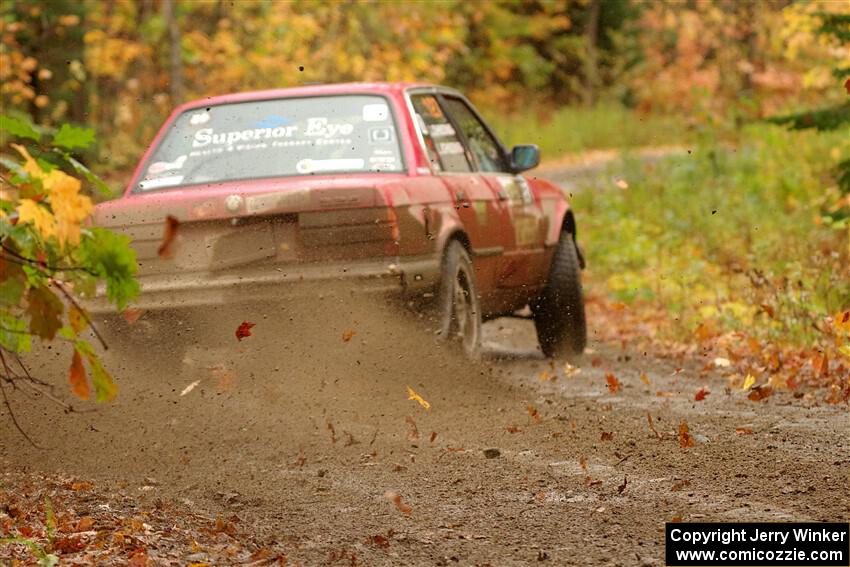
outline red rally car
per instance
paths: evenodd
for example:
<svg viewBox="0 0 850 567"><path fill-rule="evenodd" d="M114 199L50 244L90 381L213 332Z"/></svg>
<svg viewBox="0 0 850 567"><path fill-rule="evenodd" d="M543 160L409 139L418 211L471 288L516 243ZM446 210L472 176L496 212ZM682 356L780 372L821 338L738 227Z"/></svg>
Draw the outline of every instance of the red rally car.
<svg viewBox="0 0 850 567"><path fill-rule="evenodd" d="M539 164L539 152L535 145L518 145L508 152L467 99L454 89L418 83L323 85L233 94L194 101L178 107L164 124L138 166L123 197L97 206L95 223L130 235L140 264L141 295L136 306L151 309L218 304L237 300L281 298L289 287L335 282L361 290L392 292L431 303L439 333L473 355L480 351L482 322L530 306L542 350L547 356L581 353L587 341L580 275L584 262L576 240L576 220L562 191L552 183L521 174ZM170 258L159 254L165 220L169 215L179 222L178 241ZM93 311L104 310L105 302L94 300Z"/></svg>

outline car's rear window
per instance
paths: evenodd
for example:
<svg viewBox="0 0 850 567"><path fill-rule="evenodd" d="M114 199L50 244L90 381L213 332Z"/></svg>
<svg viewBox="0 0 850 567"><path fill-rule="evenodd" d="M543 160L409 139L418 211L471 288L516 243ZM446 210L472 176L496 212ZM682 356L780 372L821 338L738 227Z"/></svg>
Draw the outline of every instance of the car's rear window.
<svg viewBox="0 0 850 567"><path fill-rule="evenodd" d="M188 185L284 176L368 172L401 172L403 165L393 116L386 98L375 95L343 95L268 100L219 105L186 111L177 118L144 166L135 190L147 191Z"/></svg>

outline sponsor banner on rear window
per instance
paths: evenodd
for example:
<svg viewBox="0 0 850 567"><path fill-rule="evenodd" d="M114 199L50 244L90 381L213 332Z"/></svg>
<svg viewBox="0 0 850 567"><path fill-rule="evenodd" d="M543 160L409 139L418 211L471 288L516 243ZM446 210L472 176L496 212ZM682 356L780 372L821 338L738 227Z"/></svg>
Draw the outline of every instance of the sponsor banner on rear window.
<svg viewBox="0 0 850 567"><path fill-rule="evenodd" d="M143 191L190 185L259 178L339 173L400 172L403 166L395 124L386 99L375 95L344 95L306 98L290 98L220 105L188 111L178 117L144 166L136 188Z"/></svg>

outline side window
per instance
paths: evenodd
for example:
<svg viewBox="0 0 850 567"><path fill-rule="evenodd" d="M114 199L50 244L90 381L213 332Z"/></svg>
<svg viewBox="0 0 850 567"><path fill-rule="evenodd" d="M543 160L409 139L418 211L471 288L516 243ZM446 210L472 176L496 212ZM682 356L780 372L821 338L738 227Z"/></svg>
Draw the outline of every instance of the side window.
<svg viewBox="0 0 850 567"><path fill-rule="evenodd" d="M470 109L464 101L454 98L445 98L447 111L462 130L471 151L477 160L481 171L488 172L503 172L508 171L507 165L497 142L488 132L484 125Z"/></svg>
<svg viewBox="0 0 850 567"><path fill-rule="evenodd" d="M464 147L450 122L443 112L436 98L432 95L413 95L411 100L416 116L417 126L422 134L431 164L436 171L455 172L470 172L471 168L466 156Z"/></svg>

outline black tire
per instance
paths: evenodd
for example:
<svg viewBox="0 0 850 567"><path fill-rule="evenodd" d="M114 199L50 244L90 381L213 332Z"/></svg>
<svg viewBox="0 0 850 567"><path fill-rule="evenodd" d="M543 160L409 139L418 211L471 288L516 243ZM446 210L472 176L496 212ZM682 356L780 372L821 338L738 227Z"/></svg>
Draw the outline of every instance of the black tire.
<svg viewBox="0 0 850 567"><path fill-rule="evenodd" d="M541 350L547 357L576 356L584 352L587 339L586 323L578 254L572 235L567 232L562 232L552 263L547 282L533 307L534 321Z"/></svg>
<svg viewBox="0 0 850 567"><path fill-rule="evenodd" d="M476 280L470 256L460 242L452 240L446 249L443 262L442 275L437 304L438 314L438 334L445 342L458 343L466 356L472 359L479 358L481 349L481 330L482 320Z"/></svg>

